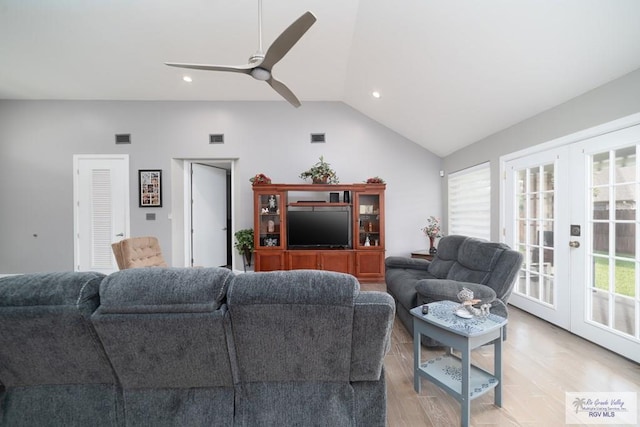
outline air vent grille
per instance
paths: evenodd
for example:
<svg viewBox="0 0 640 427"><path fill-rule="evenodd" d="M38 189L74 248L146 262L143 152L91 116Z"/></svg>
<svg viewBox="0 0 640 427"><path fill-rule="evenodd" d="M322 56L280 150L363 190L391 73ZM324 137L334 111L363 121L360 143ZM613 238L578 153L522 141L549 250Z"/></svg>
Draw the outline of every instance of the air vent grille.
<svg viewBox="0 0 640 427"><path fill-rule="evenodd" d="M118 144L131 144L131 135L129 134L116 134L115 137L115 143Z"/></svg>
<svg viewBox="0 0 640 427"><path fill-rule="evenodd" d="M209 137L209 144L224 144L224 134L210 134Z"/></svg>
<svg viewBox="0 0 640 427"><path fill-rule="evenodd" d="M313 143L324 143L326 142L325 135L324 133L312 133L311 136L310 142Z"/></svg>

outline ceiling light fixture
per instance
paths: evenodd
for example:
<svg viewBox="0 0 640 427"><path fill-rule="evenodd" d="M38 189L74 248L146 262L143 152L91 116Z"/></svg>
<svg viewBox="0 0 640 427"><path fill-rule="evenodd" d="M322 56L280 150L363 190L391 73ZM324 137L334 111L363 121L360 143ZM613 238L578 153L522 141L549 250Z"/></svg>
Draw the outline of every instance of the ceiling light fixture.
<svg viewBox="0 0 640 427"><path fill-rule="evenodd" d="M379 99L381 96L380 92L377 91L373 91L372 94L373 97L377 99Z"/></svg>
<svg viewBox="0 0 640 427"><path fill-rule="evenodd" d="M183 77L183 81L188 82L186 83L190 83L192 82L192 78L190 76L186 75L184 76Z"/></svg>

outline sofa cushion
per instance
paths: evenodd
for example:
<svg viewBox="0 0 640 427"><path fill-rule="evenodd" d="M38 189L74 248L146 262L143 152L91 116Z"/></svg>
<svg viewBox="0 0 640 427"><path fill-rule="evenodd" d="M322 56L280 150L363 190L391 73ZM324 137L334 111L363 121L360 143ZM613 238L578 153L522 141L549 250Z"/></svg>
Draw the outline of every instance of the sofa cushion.
<svg viewBox="0 0 640 427"><path fill-rule="evenodd" d="M96 273L42 273L0 278L0 377L7 387L38 384L93 383L115 383L115 378L90 321L90 316L99 303L98 288L104 275Z"/></svg>
<svg viewBox="0 0 640 427"><path fill-rule="evenodd" d="M230 270L222 268L155 268L151 269L132 269L116 272L105 279L100 287L101 305L91 317L124 388L166 388L229 387L233 385L232 373L226 343L225 318L226 308L221 303L228 285L234 276ZM126 405L132 405L132 400L126 400Z"/></svg>
<svg viewBox="0 0 640 427"><path fill-rule="evenodd" d="M3 384L0 388L0 425L14 426L75 425L108 426L121 425L122 410L121 397L116 377L99 339L90 321L90 316L99 303L98 288L105 275L89 272L66 272L62 273L42 273L0 278L0 376Z"/></svg>
<svg viewBox="0 0 640 427"><path fill-rule="evenodd" d="M292 270L237 275L230 287L227 300L232 326L241 382L280 381L348 381L350 373L354 306L360 283L352 276L345 274L313 270Z"/></svg>
<svg viewBox="0 0 640 427"><path fill-rule="evenodd" d="M115 313L161 313L205 312L218 309L226 295L227 288L233 277L231 270L220 268L150 268L148 269L129 269L116 272L107 277L100 286L101 304L99 310L100 314Z"/></svg>
<svg viewBox="0 0 640 427"><path fill-rule="evenodd" d="M447 236L447 238L440 241L436 255L429 267L429 272L433 277L442 279L447 278L447 274L458 259L459 255L458 254L460 245L465 241L466 237L462 236Z"/></svg>
<svg viewBox="0 0 640 427"><path fill-rule="evenodd" d="M467 238L461 243L458 251L457 262L454 263L446 276L447 279L484 284L486 284L498 260L506 248L503 244L483 241L475 238Z"/></svg>
<svg viewBox="0 0 640 427"><path fill-rule="evenodd" d="M481 284L444 279L424 279L417 282L416 286L416 290L418 294L418 305L438 301L446 300L459 302L457 295L464 288L471 290L474 294L474 299L481 299L480 304L489 303L495 300L496 294L493 289Z"/></svg>

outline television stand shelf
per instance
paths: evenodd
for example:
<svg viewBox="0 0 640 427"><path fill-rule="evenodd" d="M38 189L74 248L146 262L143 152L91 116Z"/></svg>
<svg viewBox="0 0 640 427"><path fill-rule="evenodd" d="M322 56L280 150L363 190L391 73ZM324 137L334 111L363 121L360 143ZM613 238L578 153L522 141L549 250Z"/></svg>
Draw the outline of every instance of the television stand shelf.
<svg viewBox="0 0 640 427"><path fill-rule="evenodd" d="M384 200L385 184L361 184L253 184L254 201L255 271L291 270L296 269L319 269L354 274L360 281L378 281L384 279L385 236L384 229ZM289 246L289 238L293 240L304 247ZM309 212L307 218L298 212ZM298 223L292 223L294 216Z"/></svg>

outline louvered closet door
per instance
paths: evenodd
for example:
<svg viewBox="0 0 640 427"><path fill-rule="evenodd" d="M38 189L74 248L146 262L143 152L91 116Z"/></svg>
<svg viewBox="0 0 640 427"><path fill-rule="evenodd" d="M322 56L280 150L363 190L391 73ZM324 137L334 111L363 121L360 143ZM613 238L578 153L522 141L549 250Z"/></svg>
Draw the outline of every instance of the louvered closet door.
<svg viewBox="0 0 640 427"><path fill-rule="evenodd" d="M110 156L89 155L85 156L77 155L74 159L74 242L74 270L79 271L94 271L108 274L118 269L111 247L112 243L129 236L129 177L128 156L124 155Z"/></svg>

